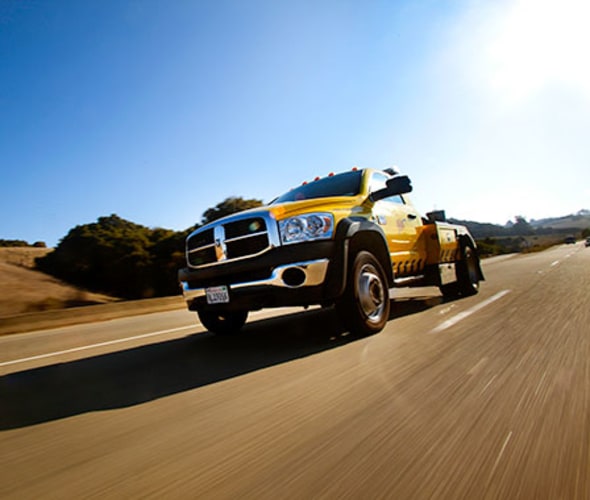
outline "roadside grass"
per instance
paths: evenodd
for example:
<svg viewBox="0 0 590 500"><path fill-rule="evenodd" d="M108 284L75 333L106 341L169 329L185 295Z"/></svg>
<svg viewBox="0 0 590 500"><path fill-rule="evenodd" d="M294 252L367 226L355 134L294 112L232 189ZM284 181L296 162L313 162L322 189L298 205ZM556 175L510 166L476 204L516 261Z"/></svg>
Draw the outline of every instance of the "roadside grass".
<svg viewBox="0 0 590 500"><path fill-rule="evenodd" d="M1 247L0 252L0 319L15 315L45 311L49 311L94 304L102 304L115 302L120 299L101 294L97 294L77 288L34 269L35 258L45 255L52 249L28 247Z"/></svg>
<svg viewBox="0 0 590 500"><path fill-rule="evenodd" d="M50 248L28 247L0 247L0 262L17 266L29 269L34 269L35 265L35 259L38 257L43 257L49 253L54 249Z"/></svg>
<svg viewBox="0 0 590 500"><path fill-rule="evenodd" d="M106 320L138 314L182 309L186 307L181 295L169 297L128 301L83 290L67 284L34 269L34 259L48 253L52 249L27 247L1 247L0 252L0 335Z"/></svg>

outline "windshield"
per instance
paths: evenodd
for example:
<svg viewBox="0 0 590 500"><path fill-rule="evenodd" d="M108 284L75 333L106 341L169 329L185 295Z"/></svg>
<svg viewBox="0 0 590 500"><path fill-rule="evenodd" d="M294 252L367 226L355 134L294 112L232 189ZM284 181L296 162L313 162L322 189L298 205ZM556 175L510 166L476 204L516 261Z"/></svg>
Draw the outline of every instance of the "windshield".
<svg viewBox="0 0 590 500"><path fill-rule="evenodd" d="M351 171L314 181L295 188L274 200L272 204L335 196L354 196L359 194L361 183L362 171Z"/></svg>

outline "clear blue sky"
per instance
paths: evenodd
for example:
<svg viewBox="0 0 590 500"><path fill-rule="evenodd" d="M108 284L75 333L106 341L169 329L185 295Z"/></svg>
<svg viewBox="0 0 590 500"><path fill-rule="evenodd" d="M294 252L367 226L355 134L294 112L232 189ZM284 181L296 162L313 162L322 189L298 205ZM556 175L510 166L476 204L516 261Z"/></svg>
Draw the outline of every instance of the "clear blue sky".
<svg viewBox="0 0 590 500"><path fill-rule="evenodd" d="M590 8L584 0L545 1L541 0L488 1L464 0L353 1L335 0L262 1L64 0L0 0L0 238L47 242L52 247L73 227L113 213L142 225L182 230L199 221L204 211L231 195L268 200L307 179L356 166L381 168L397 165L414 179L414 202L421 212L443 207L449 216L501 224L519 214L531 218L565 215L590 206L590 66L588 62Z"/></svg>

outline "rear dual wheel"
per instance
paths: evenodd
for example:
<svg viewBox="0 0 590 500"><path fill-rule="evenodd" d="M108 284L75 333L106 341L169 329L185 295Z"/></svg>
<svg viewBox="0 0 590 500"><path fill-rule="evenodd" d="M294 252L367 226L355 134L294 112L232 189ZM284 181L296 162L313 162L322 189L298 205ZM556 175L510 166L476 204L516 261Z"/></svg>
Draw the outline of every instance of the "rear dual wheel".
<svg viewBox="0 0 590 500"><path fill-rule="evenodd" d="M469 244L464 244L461 250L461 260L456 263L456 273L457 281L440 287L443 296L450 299L462 296L468 296L477 294L479 290L480 273L479 272L479 259L473 247Z"/></svg>

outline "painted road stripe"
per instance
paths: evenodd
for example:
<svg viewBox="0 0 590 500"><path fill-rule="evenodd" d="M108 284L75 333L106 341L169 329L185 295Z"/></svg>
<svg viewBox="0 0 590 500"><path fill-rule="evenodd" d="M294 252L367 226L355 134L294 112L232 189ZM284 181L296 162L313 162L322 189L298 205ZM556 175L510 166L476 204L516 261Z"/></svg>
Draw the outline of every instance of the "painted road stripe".
<svg viewBox="0 0 590 500"><path fill-rule="evenodd" d="M61 355L71 353L122 343L166 334L188 329L194 329L196 325L192 325L154 332L146 334L125 338L93 344L45 354L30 357L11 361L3 362L0 363L0 367L12 365Z"/></svg>
<svg viewBox="0 0 590 500"><path fill-rule="evenodd" d="M490 474L489 478L490 480L493 476L498 466L506 448L512 436L513 432L511 431L510 431L505 440L494 465Z"/></svg>
<svg viewBox="0 0 590 500"><path fill-rule="evenodd" d="M452 317L448 320L442 323L431 331L430 333L438 333L451 327L457 323L463 320L506 295L511 292L509 290L505 290L498 293L486 300L465 311L458 314Z"/></svg>

